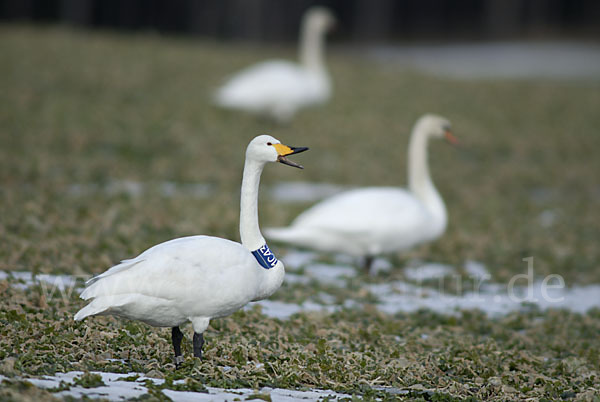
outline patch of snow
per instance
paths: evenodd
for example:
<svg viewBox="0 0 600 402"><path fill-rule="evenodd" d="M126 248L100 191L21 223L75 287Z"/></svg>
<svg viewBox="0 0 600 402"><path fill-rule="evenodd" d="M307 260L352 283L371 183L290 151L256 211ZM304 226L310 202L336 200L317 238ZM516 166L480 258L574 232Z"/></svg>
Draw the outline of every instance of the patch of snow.
<svg viewBox="0 0 600 402"><path fill-rule="evenodd" d="M487 280L491 279L491 275L485 265L479 262L474 261L470 260L467 260L464 265L464 269L468 276L476 279Z"/></svg>
<svg viewBox="0 0 600 402"><path fill-rule="evenodd" d="M496 284L482 285L478 291L470 291L460 295L449 294L435 289L411 285L400 281L386 284L367 285L368 290L377 296L379 301L377 308L384 312L391 314L402 312L412 312L422 309L427 309L443 314L455 314L460 310L467 310L478 309L491 316L498 316L505 315L511 312L526 309L528 304L537 306L541 309L566 309L571 311L583 313L593 308L600 308L600 285L575 286L567 288L558 279L554 281L544 279L535 281L527 286L515 286L511 289Z"/></svg>
<svg viewBox="0 0 600 402"><path fill-rule="evenodd" d="M322 301L323 303L327 305L331 305L335 304L337 298L334 296L328 293L323 292L319 292L318 296L317 294L318 299Z"/></svg>
<svg viewBox="0 0 600 402"><path fill-rule="evenodd" d="M294 314L302 312L307 312L322 311L330 313L340 308L337 306L326 306L311 301L307 301L301 304L291 303L287 303L279 301L269 300L268 299L255 302L262 307L262 313L269 317L285 320ZM250 309L254 305L250 304L245 307L245 309Z"/></svg>
<svg viewBox="0 0 600 402"><path fill-rule="evenodd" d="M11 284L16 288L25 289L33 285L33 281L32 278L33 276L31 272L19 271L0 271L0 280L7 280L12 278L20 282Z"/></svg>
<svg viewBox="0 0 600 402"><path fill-rule="evenodd" d="M354 267L343 265L336 265L317 263L305 267L305 274L310 277L315 279L322 283L342 287L346 286L345 277L356 277L356 271Z"/></svg>
<svg viewBox="0 0 600 402"><path fill-rule="evenodd" d="M251 395L258 394L269 395L272 402L296 402L310 400L317 400L325 398L329 396L334 400L345 398L352 398L347 394L342 394L331 391L322 390L300 391L265 387L259 390L245 389L224 390L224 389L208 387L208 393L201 393L185 391L164 390L161 392L176 402L214 401L219 402L231 401L235 399L244 400Z"/></svg>
<svg viewBox="0 0 600 402"><path fill-rule="evenodd" d="M371 265L370 272L373 276L377 276L379 273L388 272L393 268L393 264L386 259L382 258L375 258Z"/></svg>
<svg viewBox="0 0 600 402"><path fill-rule="evenodd" d="M290 250L283 255L282 261L283 261L287 271L287 269L291 269L296 270L312 262L317 258L318 254L314 252L310 251Z"/></svg>
<svg viewBox="0 0 600 402"><path fill-rule="evenodd" d="M118 400L137 398L147 394L148 390L145 385L145 381L149 380L158 385L163 384L165 380L146 377L138 373L126 373L128 374L96 372L90 373L100 375L105 385L93 388L85 388L74 384L75 379L81 377L84 373L80 371L64 373L58 373L53 376L45 376L41 378L24 378L38 388L46 389L58 387L62 381L69 385L71 389L58 392L54 395L61 397L84 398ZM328 397L335 399L350 398L350 395L326 390L319 390L299 391L265 387L259 390L245 388L228 390L220 388L207 387L206 392L178 391L167 389L160 390L164 395L177 402L198 401L230 401L236 398L243 400L253 394L261 394L270 395L272 401L283 402L294 402L308 400L317 400ZM124 377L139 376L135 381L123 381ZM0 374L0 381L10 379ZM177 380L175 384L185 383L185 380Z"/></svg>
<svg viewBox="0 0 600 402"><path fill-rule="evenodd" d="M272 199L281 202L293 203L300 202L314 202L339 193L347 189L347 187L325 183L301 182L283 182L273 185L268 191L268 196Z"/></svg>
<svg viewBox="0 0 600 402"><path fill-rule="evenodd" d="M337 264L352 265L358 262L356 258L349 255L345 254L338 253L333 256L333 261Z"/></svg>
<svg viewBox="0 0 600 402"><path fill-rule="evenodd" d="M161 191L159 192L164 196L169 198L181 195L188 196L198 199L207 199L214 195L214 186L206 183L177 183L169 181L159 183Z"/></svg>
<svg viewBox="0 0 600 402"><path fill-rule="evenodd" d="M110 196L121 195L127 195L131 197L140 197L152 193L156 193L166 198L171 198L177 196L187 196L199 199L203 199L210 198L214 193L214 186L204 183L178 183L170 181L152 182L142 182L131 180L112 180L104 184L96 183L75 183L69 186L66 193L71 196L78 197L99 194L105 194Z"/></svg>
<svg viewBox="0 0 600 402"><path fill-rule="evenodd" d="M311 282L312 278L302 275L291 273L286 272L284 279L285 284L286 283L293 284L297 284L297 283L301 284L306 285Z"/></svg>
<svg viewBox="0 0 600 402"><path fill-rule="evenodd" d="M404 268L404 274L406 278L415 281L420 282L431 279L435 279L442 278L446 276L452 275L455 271L453 267L448 265L437 263L425 263L427 264L420 265L416 267L408 267Z"/></svg>
<svg viewBox="0 0 600 402"><path fill-rule="evenodd" d="M59 386L61 381L71 384L70 390L61 391L55 395L64 397L69 396L75 398L81 398L85 396L93 399L106 398L110 400L129 399L139 397L147 393L147 388L143 385L137 382L123 381L122 378L128 377L134 375L140 375L135 373L123 374L115 373L93 372L91 373L100 375L105 385L93 388L86 388L76 385L72 385L75 379L83 375L82 371L75 371L66 373L58 373L54 376L45 376L41 379L26 379L38 388L53 388ZM143 381L146 377L140 376L137 381ZM155 378L150 380L156 381Z"/></svg>
<svg viewBox="0 0 600 402"><path fill-rule="evenodd" d="M318 400L326 398L330 400L345 399L352 399L352 395L339 393L327 390L318 390L302 391L282 389L279 388L273 389L265 387L259 392L270 394L272 402L293 402L307 400Z"/></svg>
<svg viewBox="0 0 600 402"><path fill-rule="evenodd" d="M13 286L20 289L25 289L41 283L45 291L47 290L47 284L62 291L74 288L78 277L71 275L60 275L40 274L34 275L28 271L0 271L0 280L3 280L12 278L20 282L12 285Z"/></svg>
<svg viewBox="0 0 600 402"><path fill-rule="evenodd" d="M387 46L377 46L366 50L367 57L386 64L393 64L406 68L412 68L435 75L469 80L502 78L507 79L557 79L596 80L600 79L600 45L590 43L566 42L500 42L477 44L461 43L442 45Z"/></svg>

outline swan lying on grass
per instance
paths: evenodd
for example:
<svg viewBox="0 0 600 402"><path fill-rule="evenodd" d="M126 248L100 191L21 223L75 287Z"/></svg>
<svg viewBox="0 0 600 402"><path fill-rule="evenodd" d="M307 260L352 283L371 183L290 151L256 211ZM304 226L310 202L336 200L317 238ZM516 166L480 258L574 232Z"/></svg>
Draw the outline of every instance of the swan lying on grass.
<svg viewBox="0 0 600 402"><path fill-rule="evenodd" d="M279 60L270 60L248 67L234 76L217 91L214 100L217 105L225 108L236 109L267 116L277 121L284 123L290 121L298 109L308 106L323 103L329 99L331 92L330 79L324 61L324 36L334 23L334 17L328 10L322 7L313 7L306 12L303 18L300 42L300 64Z"/></svg>
<svg viewBox="0 0 600 402"><path fill-rule="evenodd" d="M434 240L444 233L447 222L447 215L444 202L431 180L427 159L427 145L430 138L445 138L452 143L457 142L450 130L450 122L445 118L429 114L421 117L416 123L411 134L408 156L408 168L409 184L408 189L392 187L373 187L350 190L333 196L315 205L298 216L289 227L265 229L265 234L272 240L326 252L342 253L365 258L365 269L369 271L374 256L406 250L418 244Z"/></svg>
<svg viewBox="0 0 600 402"><path fill-rule="evenodd" d="M274 293L281 285L284 277L284 264L276 258L267 245L259 229L257 203L260 178L264 165L268 162L279 162L299 168L303 167L285 158L308 149L289 147L270 136L262 135L252 139L247 148L241 191L240 222L241 244L225 239L202 235L179 238L159 244L145 251L136 258L126 260L88 281L81 297L92 301L75 315L74 320L82 320L86 317L96 315L113 315L141 321L153 326L172 327L172 341L175 353L175 363L178 367L183 361L180 347L183 335L178 326L189 321L193 327L193 352L195 357L201 357L203 342L203 334L212 318L227 316L250 302L263 299Z"/></svg>

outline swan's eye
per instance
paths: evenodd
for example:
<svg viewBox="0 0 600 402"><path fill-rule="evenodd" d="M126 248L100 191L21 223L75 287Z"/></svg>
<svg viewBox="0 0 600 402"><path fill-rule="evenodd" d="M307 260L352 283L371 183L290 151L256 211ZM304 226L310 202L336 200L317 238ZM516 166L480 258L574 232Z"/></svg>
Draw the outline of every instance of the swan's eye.
<svg viewBox="0 0 600 402"><path fill-rule="evenodd" d="M273 144L271 142L267 142L267 145L270 146Z"/></svg>

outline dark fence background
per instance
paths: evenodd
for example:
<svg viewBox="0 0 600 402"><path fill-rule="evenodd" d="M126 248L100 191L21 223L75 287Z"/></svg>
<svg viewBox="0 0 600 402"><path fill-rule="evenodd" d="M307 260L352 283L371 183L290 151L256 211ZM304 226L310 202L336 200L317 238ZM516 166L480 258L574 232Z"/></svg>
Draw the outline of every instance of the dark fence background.
<svg viewBox="0 0 600 402"><path fill-rule="evenodd" d="M340 24L338 37L355 40L410 40L429 39L436 40L453 39L490 40L559 37L600 38L600 0L326 0L322 1L300 0L0 0L0 21L27 21L37 23L56 23L84 27L126 30L152 30L165 33L187 34L224 39L242 39L256 41L295 41L302 12L311 5L320 4L330 7L338 17Z"/></svg>

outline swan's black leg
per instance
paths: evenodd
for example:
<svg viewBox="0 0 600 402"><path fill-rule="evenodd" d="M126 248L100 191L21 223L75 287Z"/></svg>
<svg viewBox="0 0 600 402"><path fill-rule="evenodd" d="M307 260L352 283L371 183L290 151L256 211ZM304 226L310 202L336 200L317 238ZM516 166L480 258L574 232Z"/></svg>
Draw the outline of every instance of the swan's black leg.
<svg viewBox="0 0 600 402"><path fill-rule="evenodd" d="M363 267L366 274L371 274L371 267L374 260L374 257L369 255L366 255L364 259Z"/></svg>
<svg viewBox="0 0 600 402"><path fill-rule="evenodd" d="M193 340L193 352L195 357L202 358L202 349L204 342L203 334L201 333L194 333Z"/></svg>
<svg viewBox="0 0 600 402"><path fill-rule="evenodd" d="M175 364L177 369L183 363L184 359L181 352L181 342L183 338L183 334L178 327L172 327L172 341L174 349L175 355Z"/></svg>

